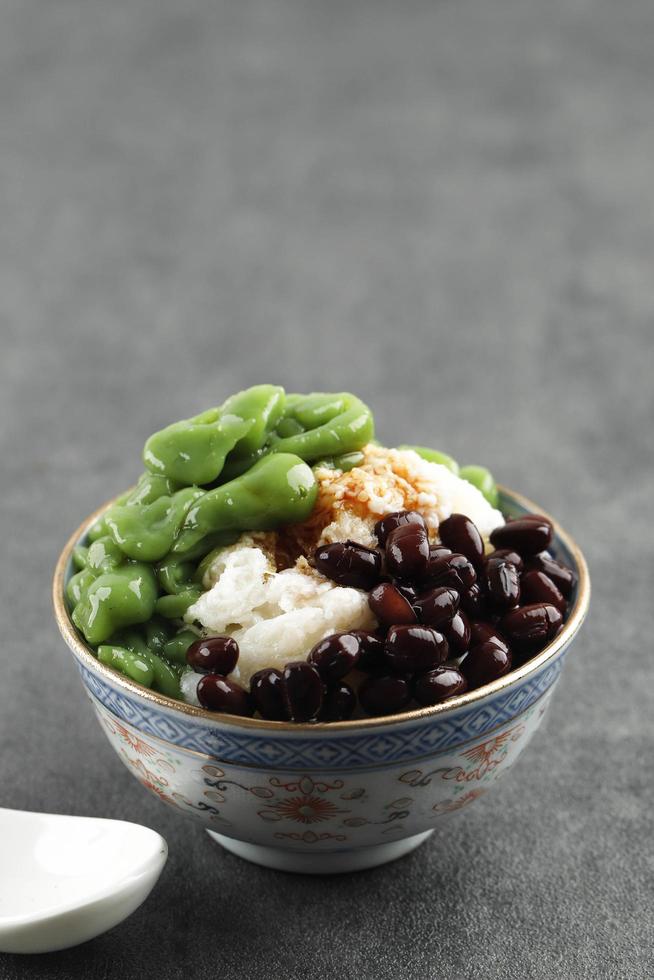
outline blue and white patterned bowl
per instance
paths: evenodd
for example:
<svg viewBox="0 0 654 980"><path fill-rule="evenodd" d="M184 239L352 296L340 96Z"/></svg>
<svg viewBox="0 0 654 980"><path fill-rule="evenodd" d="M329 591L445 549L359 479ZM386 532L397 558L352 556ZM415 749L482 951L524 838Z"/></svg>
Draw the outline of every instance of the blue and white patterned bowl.
<svg viewBox="0 0 654 980"><path fill-rule="evenodd" d="M99 662L73 626L64 601L64 585L72 573L71 553L106 504L74 533L61 554L54 576L54 606L58 627L72 652L101 726L126 767L147 789L171 806L202 821L211 835L230 851L258 863L283 870L310 873L350 871L374 866L404 855L423 841L443 816L462 809L488 791L497 779L512 766L542 721L563 665L564 657L588 610L590 587L585 559L571 538L556 524L552 552L577 571L578 583L565 627L551 644L524 666L488 685L439 705L391 716L326 724L297 725L216 714L179 702L142 687ZM504 490L500 507L507 516L543 511L512 492Z"/></svg>

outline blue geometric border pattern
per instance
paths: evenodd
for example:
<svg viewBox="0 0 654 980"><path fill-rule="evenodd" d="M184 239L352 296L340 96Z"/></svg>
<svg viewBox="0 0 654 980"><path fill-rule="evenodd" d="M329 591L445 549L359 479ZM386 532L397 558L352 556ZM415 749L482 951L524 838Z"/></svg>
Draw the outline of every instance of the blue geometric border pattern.
<svg viewBox="0 0 654 980"><path fill-rule="evenodd" d="M520 714L546 692L556 680L563 666L564 650L557 659L536 675L525 678L521 685L498 693L493 699L465 707L451 716L429 718L404 726L382 726L379 730L369 729L353 735L334 732L333 736L296 737L268 732L262 734L200 722L192 717L160 709L117 690L82 665L78 663L83 682L95 698L117 717L126 721L146 735L152 735L179 747L211 755L222 761L251 766L289 770L313 768L322 769L361 768L393 762L404 762L464 743L496 728Z"/></svg>

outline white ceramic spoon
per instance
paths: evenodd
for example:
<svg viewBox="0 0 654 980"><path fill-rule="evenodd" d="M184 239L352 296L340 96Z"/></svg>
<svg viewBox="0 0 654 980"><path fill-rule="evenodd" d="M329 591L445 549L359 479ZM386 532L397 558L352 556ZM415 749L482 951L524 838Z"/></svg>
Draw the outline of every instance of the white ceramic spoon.
<svg viewBox="0 0 654 980"><path fill-rule="evenodd" d="M97 936L124 920L144 901L159 877L167 858L167 844L161 836L148 828L132 823L106 819L67 816L0 809L0 951L12 953L41 953L70 947Z"/></svg>

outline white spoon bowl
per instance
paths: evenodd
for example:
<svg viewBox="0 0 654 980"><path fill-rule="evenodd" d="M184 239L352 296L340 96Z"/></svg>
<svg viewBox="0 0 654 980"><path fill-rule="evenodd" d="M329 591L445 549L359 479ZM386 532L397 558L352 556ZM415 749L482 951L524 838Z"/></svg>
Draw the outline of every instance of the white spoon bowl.
<svg viewBox="0 0 654 980"><path fill-rule="evenodd" d="M167 858L167 844L161 836L148 828L128 822L98 818L78 817L0 809L0 953L43 953L78 945L110 929L125 919L143 903L159 877Z"/></svg>

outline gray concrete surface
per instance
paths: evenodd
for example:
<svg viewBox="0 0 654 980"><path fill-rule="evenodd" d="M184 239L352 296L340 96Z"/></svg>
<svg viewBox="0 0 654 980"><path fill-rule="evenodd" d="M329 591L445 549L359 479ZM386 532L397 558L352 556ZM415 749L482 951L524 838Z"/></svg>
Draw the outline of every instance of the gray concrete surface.
<svg viewBox="0 0 654 980"><path fill-rule="evenodd" d="M654 6L647 0L408 0L404 1L208 0L3 0L0 4L0 479L1 550L0 805L131 818L157 828L170 843L170 861L157 889L140 911L118 929L76 950L35 958L0 957L0 978L86 978L367 978L371 980L649 978L652 974L652 798L654 747L651 630L654 314ZM135 477L142 440L155 428L264 378L298 389L352 388L373 404L384 440L430 443L493 467L499 478L555 512L586 549L594 582L592 613L567 666L546 727L503 787L460 815L411 858L346 879L292 878L246 865L212 847L201 830L149 798L123 770L97 727L50 613L51 568L67 535L89 511Z"/></svg>

